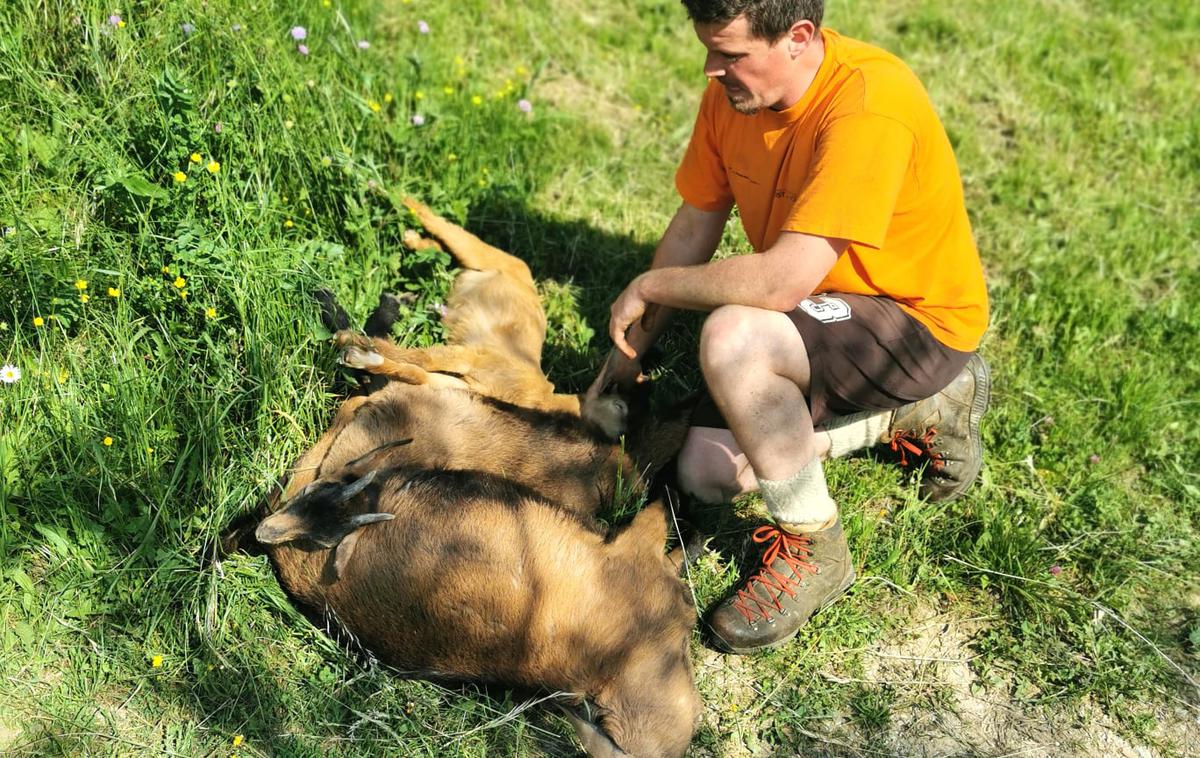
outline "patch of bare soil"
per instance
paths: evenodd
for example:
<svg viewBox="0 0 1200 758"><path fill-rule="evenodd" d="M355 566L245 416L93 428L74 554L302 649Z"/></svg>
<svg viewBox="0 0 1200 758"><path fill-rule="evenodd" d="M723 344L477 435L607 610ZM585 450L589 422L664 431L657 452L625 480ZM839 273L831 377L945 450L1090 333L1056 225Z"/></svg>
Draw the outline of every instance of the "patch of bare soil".
<svg viewBox="0 0 1200 758"><path fill-rule="evenodd" d="M895 755L928 758L958 756L1102 756L1126 758L1184 755L1200 743L1200 723L1195 712L1183 707L1145 705L1156 719L1150 745L1123 735L1116 721L1092 703L1071 709L1026 705L1014 700L1006 687L985 687L970 668L972 638L987 624L995 621L965 618L927 606L915 609L901 636L867 650L861 679L843 679L835 673L825 674L831 681L860 682L866 687L885 686L897 695L886 727L868 733L847 718L830 730L828 755Z"/></svg>

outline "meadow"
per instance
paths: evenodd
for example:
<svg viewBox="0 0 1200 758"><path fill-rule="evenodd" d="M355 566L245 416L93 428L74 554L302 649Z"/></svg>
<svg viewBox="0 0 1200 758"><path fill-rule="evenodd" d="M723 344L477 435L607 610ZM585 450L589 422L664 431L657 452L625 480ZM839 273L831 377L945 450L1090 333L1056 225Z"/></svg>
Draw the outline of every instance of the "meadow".
<svg viewBox="0 0 1200 758"><path fill-rule="evenodd" d="M360 322L385 290L410 294L394 338L418 346L440 339L439 306L454 272L444 254L406 251L400 237L413 223L396 201L411 194L531 264L551 321L544 368L562 391L583 390L607 351L607 304L645 265L678 200L672 182L704 83L702 49L675 0L495 3L478 0L130 0L9 0L0 7L0 428L0 749L6 755L356 756L575 755L567 722L513 693L408 681L347 654L290 607L263 557L215 555L221 527L251 509L332 418L339 370L310 293L327 286ZM955 147L992 300L992 323L981 349L994 370L993 406L983 425L987 455L981 482L955 504L925 504L896 469L867 455L827 466L862 578L848 596L818 616L791 645L756 657L718 656L697 632L692 655L707 710L694 742L694 755L1185 755L1200 738L1200 95L1200 5L1194 2L849 0L827 3L826 25L899 54L925 81ZM689 577L701 613L735 584L756 507L753 500L697 514L714 540ZM659 349L655 396L668 403L697 387L694 317L682 319ZM721 248L732 255L749 249L734 221Z"/></svg>

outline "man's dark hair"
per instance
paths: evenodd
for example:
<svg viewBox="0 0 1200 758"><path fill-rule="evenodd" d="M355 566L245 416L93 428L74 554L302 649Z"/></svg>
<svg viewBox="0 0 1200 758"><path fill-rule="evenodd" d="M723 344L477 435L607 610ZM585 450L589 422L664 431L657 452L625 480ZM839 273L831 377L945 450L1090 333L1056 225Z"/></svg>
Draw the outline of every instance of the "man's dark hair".
<svg viewBox="0 0 1200 758"><path fill-rule="evenodd" d="M744 14L749 22L751 35L774 43L782 38L795 23L802 20L809 20L819 29L823 15L823 0L682 0L692 22L707 24L728 22Z"/></svg>

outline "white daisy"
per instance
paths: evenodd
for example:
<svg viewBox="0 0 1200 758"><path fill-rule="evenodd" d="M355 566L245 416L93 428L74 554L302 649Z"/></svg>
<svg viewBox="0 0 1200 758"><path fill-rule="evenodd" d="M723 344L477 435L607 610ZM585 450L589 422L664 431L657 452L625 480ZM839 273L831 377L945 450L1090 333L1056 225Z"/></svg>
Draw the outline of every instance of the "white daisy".
<svg viewBox="0 0 1200 758"><path fill-rule="evenodd" d="M0 368L0 382L12 384L18 381L21 377L21 371L17 366L7 364Z"/></svg>

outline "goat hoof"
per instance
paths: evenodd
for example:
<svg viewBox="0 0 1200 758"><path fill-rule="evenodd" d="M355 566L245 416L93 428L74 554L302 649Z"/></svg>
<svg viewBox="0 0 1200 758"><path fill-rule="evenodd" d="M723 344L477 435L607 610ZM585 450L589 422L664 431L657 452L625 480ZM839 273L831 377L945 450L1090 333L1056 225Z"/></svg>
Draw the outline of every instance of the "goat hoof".
<svg viewBox="0 0 1200 758"><path fill-rule="evenodd" d="M615 440L626 431L628 412L628 405L619 397L608 395L586 400L581 410L582 417L595 425L609 438Z"/></svg>
<svg viewBox="0 0 1200 758"><path fill-rule="evenodd" d="M340 357L340 363L351 368L366 370L380 366L384 361L383 356L373 351L354 346L350 346L343 350Z"/></svg>

